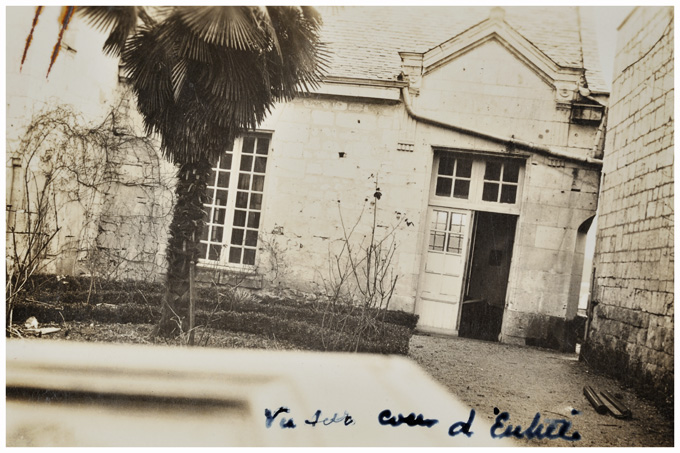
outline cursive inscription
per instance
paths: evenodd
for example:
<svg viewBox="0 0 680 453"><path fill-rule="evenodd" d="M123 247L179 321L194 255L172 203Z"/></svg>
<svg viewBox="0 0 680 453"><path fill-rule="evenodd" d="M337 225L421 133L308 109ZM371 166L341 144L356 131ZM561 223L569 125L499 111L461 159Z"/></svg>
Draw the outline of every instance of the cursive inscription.
<svg viewBox="0 0 680 453"><path fill-rule="evenodd" d="M314 415L314 418L311 420L305 420L305 423L314 427L318 422L326 426L336 423L342 423L346 426L348 426L355 423L352 418L345 410L343 417L342 415L339 419L337 413L334 414L332 418L321 418L322 410L317 410Z"/></svg>
<svg viewBox="0 0 680 453"><path fill-rule="evenodd" d="M439 422L437 419L425 419L422 414L415 415L415 413L411 413L406 416L400 414L397 416L392 416L391 411L386 409L381 412L378 416L378 420L381 425L387 425L395 427L404 424L411 427L418 426L422 426L430 428Z"/></svg>
<svg viewBox="0 0 680 453"><path fill-rule="evenodd" d="M474 432L470 431L470 429L475 417L475 410L471 409L469 417L466 423L461 421L455 423L450 426L448 432L449 436L454 437L459 434L464 434L468 437L471 437Z"/></svg>
<svg viewBox="0 0 680 453"><path fill-rule="evenodd" d="M317 410L310 419L305 420L305 424L314 427L318 425L321 426L328 426L334 424L342 424L346 427L355 423L351 415L346 411L344 411L343 415L339 416L337 412L331 417L322 417L322 410ZM292 417L278 417L282 414L290 414L290 409L281 405L277 410L273 412L269 409L265 409L264 413L265 417L265 424L266 428L271 428L272 424L278 418L280 429L293 429L297 427Z"/></svg>
<svg viewBox="0 0 680 453"><path fill-rule="evenodd" d="M508 412L501 412L496 406L493 413L497 416L490 430L491 438L497 438L514 437L518 439L551 439L549 440L561 439L569 441L576 441L581 439L581 435L576 430L570 435L567 433L571 427L571 422L564 419L544 419L545 425L540 423L541 413L536 413L529 427L522 431L521 425L514 426L508 423L510 416ZM577 415L579 412L573 408L572 415Z"/></svg>
<svg viewBox="0 0 680 453"><path fill-rule="evenodd" d="M523 428L520 424L510 424L510 414L506 411L502 412L494 406L495 421L490 429L490 435L492 439L514 438L519 439L556 440L577 441L581 439L580 433L572 428L572 422L565 419L555 419L541 418L541 413L537 412L528 427ZM394 413L388 409L384 409L377 415L379 425L396 428L403 426L411 428L416 427L431 428L440 423L438 419L425 417L422 413L411 412L407 415L400 413ZM312 416L304 420L304 425L312 428L335 425L346 427L355 425L355 421L348 411L334 413L331 417L318 408ZM264 410L266 428L271 428L276 422L281 429L293 429L298 427L288 407L282 406L273 411L269 409ZM455 437L461 434L469 438L475 434L472 427L476 414L475 409L470 409L467 421L460 420L449 425L447 433L449 437ZM576 415L580 412L573 408L570 415Z"/></svg>
<svg viewBox="0 0 680 453"><path fill-rule="evenodd" d="M273 413L268 409L265 409L265 423L267 428L270 428L274 420L279 414L284 413L288 413L291 411L286 407L281 407ZM280 428L295 428L296 426L292 418L288 419L284 417L281 417L280 422Z"/></svg>

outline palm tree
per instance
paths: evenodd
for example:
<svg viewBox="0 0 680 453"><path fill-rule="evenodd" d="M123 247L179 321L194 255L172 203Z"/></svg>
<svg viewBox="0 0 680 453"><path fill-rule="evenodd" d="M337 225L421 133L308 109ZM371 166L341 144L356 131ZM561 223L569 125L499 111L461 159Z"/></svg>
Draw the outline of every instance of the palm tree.
<svg viewBox="0 0 680 453"><path fill-rule="evenodd" d="M148 11L143 7L100 7L78 7L93 25L110 33L103 49L107 54L120 55L148 132L160 134L162 153L178 167L176 198L167 251L167 290L163 305L163 315L157 330L160 335L173 335L187 324L190 267L197 261L199 239L204 223L203 204L212 164L239 134L258 125L276 102L290 100L300 91L316 86L325 60L323 49L319 42L320 16L314 8L289 6L267 7L241 6L183 7L163 7Z"/></svg>

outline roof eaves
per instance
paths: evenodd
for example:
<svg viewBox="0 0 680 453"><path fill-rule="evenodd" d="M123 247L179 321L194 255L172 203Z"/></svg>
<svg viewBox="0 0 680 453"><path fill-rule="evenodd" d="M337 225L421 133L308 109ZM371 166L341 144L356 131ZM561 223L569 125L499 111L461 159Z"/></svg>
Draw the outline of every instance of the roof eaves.
<svg viewBox="0 0 680 453"><path fill-rule="evenodd" d="M376 87L397 88L408 87L408 81L393 80L360 78L337 76L327 76L323 78L323 82L328 83L340 84L357 85Z"/></svg>

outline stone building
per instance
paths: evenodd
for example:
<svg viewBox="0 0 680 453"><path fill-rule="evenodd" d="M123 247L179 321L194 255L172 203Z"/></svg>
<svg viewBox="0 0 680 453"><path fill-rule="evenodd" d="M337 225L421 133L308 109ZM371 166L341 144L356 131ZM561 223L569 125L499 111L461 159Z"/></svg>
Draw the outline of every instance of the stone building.
<svg viewBox="0 0 680 453"><path fill-rule="evenodd" d="M588 363L667 401L673 399L674 365L674 194L673 186L674 132L673 7L636 7L619 27L613 84L608 119L594 266L594 292L589 308L590 321L582 356Z"/></svg>
<svg viewBox="0 0 680 453"><path fill-rule="evenodd" d="M608 94L600 77L592 21L579 7L534 8L442 7L347 7L321 8L324 19L322 35L331 55L326 76L317 91L276 107L258 130L244 135L216 162L202 241L201 278L272 291L291 289L312 294L327 291L354 270L363 273L366 261L377 267L390 308L418 313L422 330L448 334L473 335L482 331L484 337L519 344L532 344L565 349L574 348L575 334L569 323L576 317L583 266L585 235L596 212ZM383 248L369 261L361 249L379 242ZM165 245L162 233L147 242ZM357 284L346 287L357 296Z"/></svg>
<svg viewBox="0 0 680 453"><path fill-rule="evenodd" d="M575 344L569 322L576 316L586 234L597 205L603 135L603 116L608 97L598 74L594 40L588 18L577 8L417 8L350 8L324 11L324 36L332 55L324 85L313 95L301 97L276 109L254 137L238 142L229 157L232 168L246 168L227 188L225 170L217 166L216 190L205 237L205 265L261 265L251 282L254 286L285 287L318 293L332 278L330 268L345 242L344 235L356 224L351 240L368 242L372 235L373 211L377 207L376 235L383 237L396 225L397 248L391 263L399 276L390 307L420 314L420 329L449 334L485 331L486 337L513 343L569 348ZM259 242L250 226L243 227L246 215L260 231ZM252 178L249 212L245 208L249 174ZM225 189L238 192L243 181L243 191L228 201ZM276 276L269 272L275 261Z"/></svg>

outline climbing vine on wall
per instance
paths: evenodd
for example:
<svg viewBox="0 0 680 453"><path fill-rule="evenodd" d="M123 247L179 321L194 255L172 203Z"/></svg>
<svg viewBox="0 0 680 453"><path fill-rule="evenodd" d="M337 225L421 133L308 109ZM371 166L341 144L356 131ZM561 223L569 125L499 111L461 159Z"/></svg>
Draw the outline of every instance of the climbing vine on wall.
<svg viewBox="0 0 680 453"><path fill-rule="evenodd" d="M12 303L21 293L30 277L38 273L51 272L91 276L94 291L97 279L133 277L151 279L163 271L164 263L159 258L166 240L164 232L169 221L174 175L172 171L164 172L157 145L152 138L135 133L124 99L112 108L99 123L86 122L71 106L50 107L34 115L14 149L7 149L12 161L12 175L8 185L6 247L7 278L6 285L7 314L11 315Z"/></svg>

